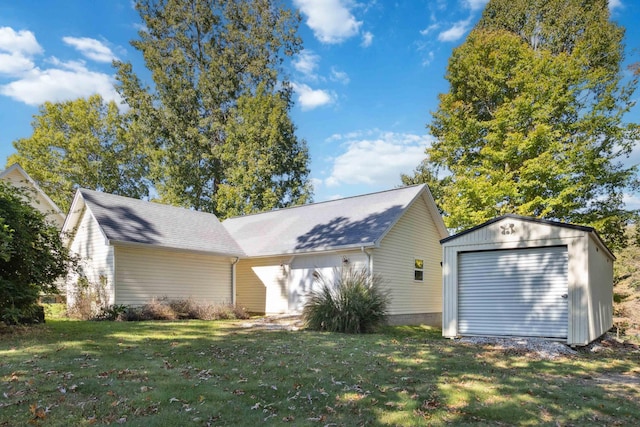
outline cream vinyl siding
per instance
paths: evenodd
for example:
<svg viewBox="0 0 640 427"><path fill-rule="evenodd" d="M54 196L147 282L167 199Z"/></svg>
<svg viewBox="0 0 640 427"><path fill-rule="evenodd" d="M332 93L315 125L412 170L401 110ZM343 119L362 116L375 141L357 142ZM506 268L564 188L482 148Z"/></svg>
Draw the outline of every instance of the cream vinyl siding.
<svg viewBox="0 0 640 427"><path fill-rule="evenodd" d="M116 304L135 305L142 305L154 298L184 299L191 298L198 302L216 304L232 303L231 277L232 263L231 258L137 246L126 246L116 245L115 249L117 290L115 296Z"/></svg>
<svg viewBox="0 0 640 427"><path fill-rule="evenodd" d="M334 269L345 265L351 265L355 268L361 268L367 264L367 257L358 250L332 253L262 258L244 259L239 261L236 267L236 290L237 304L251 312L271 314L294 313L299 313L302 309L308 293L317 286L314 277L314 271L326 277L333 277ZM344 256L350 261L346 264L343 262Z"/></svg>
<svg viewBox="0 0 640 427"><path fill-rule="evenodd" d="M430 214L424 199L420 196L382 240L380 246L372 251L373 263L373 273L381 275L391 293L392 300L389 315L424 313L440 313L442 309L442 288L441 263L442 251L439 241L441 237ZM423 260L423 281L414 281L415 263L416 258Z"/></svg>
<svg viewBox="0 0 640 427"><path fill-rule="evenodd" d="M236 304L249 312L273 314L284 313L288 310L286 275L287 268L285 264L288 258L255 258L253 259L241 259L236 266Z"/></svg>
<svg viewBox="0 0 640 427"><path fill-rule="evenodd" d="M589 314L588 321L588 337L599 337L607 331L613 326L613 262L595 239L591 238L589 240L589 295L588 310Z"/></svg>
<svg viewBox="0 0 640 427"><path fill-rule="evenodd" d="M296 313L301 312L310 292L319 288L322 284L314 278L314 274L319 276L332 283L333 279L340 268L352 268L359 270L367 266L367 256L360 251L346 251L332 253L303 255L295 257L290 265L288 298L289 312Z"/></svg>
<svg viewBox="0 0 640 427"><path fill-rule="evenodd" d="M81 259L80 264L82 274L93 284L97 284L101 283L101 277L106 278L107 290L110 304L114 303L113 287L114 283L114 254L113 247L109 246L97 223L89 211L85 209L73 240L70 246L70 251L75 254L79 255ZM69 279L68 293L67 298L69 303L73 303L73 288L78 276L74 276Z"/></svg>

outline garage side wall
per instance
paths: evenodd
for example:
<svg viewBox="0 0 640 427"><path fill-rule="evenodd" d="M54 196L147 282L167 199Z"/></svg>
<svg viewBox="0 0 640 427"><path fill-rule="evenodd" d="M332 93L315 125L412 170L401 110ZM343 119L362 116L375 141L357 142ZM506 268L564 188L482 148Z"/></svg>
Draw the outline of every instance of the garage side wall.
<svg viewBox="0 0 640 427"><path fill-rule="evenodd" d="M440 236L424 200L420 197L413 204L383 239L379 248L373 250L373 272L382 276L391 295L392 300L388 319L391 324L425 324L441 326L442 300L442 250L439 242ZM423 280L415 280L415 260L423 260Z"/></svg>
<svg viewBox="0 0 640 427"><path fill-rule="evenodd" d="M184 299L191 298L199 303L218 304L230 304L232 300L232 262L230 258L209 255L135 246L119 246L115 247L116 304L133 305L142 305L155 298Z"/></svg>
<svg viewBox="0 0 640 427"><path fill-rule="evenodd" d="M105 286L105 290L109 300L108 304L114 304L114 296L113 285L115 281L114 272L114 248L108 245L106 239L100 229L98 224L87 209L83 213L78 227L69 247L71 252L80 256L80 275L86 277L90 285L95 286ZM79 277L76 274L67 279L67 301L70 306L75 302L75 294L77 281Z"/></svg>
<svg viewBox="0 0 640 427"><path fill-rule="evenodd" d="M613 325L613 302L612 298L613 292L613 260L591 235L590 236L588 257L589 267L589 311L590 315L588 318L588 339L585 344L599 337L610 329Z"/></svg>

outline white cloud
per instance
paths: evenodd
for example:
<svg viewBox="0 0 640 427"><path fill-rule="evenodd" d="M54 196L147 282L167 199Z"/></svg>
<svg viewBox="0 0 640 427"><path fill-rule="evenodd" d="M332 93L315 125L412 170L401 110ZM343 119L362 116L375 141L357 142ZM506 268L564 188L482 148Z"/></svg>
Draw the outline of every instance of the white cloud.
<svg viewBox="0 0 640 427"><path fill-rule="evenodd" d="M362 41L361 46L364 47L368 47L372 44L374 36L372 33L367 31L368 32L364 32L362 36Z"/></svg>
<svg viewBox="0 0 640 427"><path fill-rule="evenodd" d="M330 80L332 81L341 83L346 85L350 82L350 78L346 72L340 71L334 67L332 67L331 70Z"/></svg>
<svg viewBox="0 0 640 427"><path fill-rule="evenodd" d="M25 56L30 56L42 53L43 49L38 43L33 33L29 31L25 30L16 31L9 27L0 27L0 51L16 54L21 54Z"/></svg>
<svg viewBox="0 0 640 427"><path fill-rule="evenodd" d="M29 31L23 30L17 32L13 29L9 27L0 27L0 74L9 75L19 75L34 68L33 56L42 53L42 48L38 43L33 33Z"/></svg>
<svg viewBox="0 0 640 427"><path fill-rule="evenodd" d="M19 53L0 53L0 74L13 75L19 75L26 71L31 70L34 66L33 61L27 57L22 55Z"/></svg>
<svg viewBox="0 0 640 427"><path fill-rule="evenodd" d="M464 5L469 9L474 10L472 11L483 9L488 2L488 0L464 0Z"/></svg>
<svg viewBox="0 0 640 427"><path fill-rule="evenodd" d="M54 102L66 101L98 93L107 101L114 100L119 103L120 98L113 86L113 78L106 74L88 70L82 62L61 62L53 57L52 64L56 67L43 70L35 68L27 72L17 80L0 87L0 93L21 102L31 105L39 105L47 101Z"/></svg>
<svg viewBox="0 0 640 427"><path fill-rule="evenodd" d="M609 0L608 5L610 11L615 10L613 9L623 8L623 5L621 0Z"/></svg>
<svg viewBox="0 0 640 427"><path fill-rule="evenodd" d="M83 61L71 61L63 62L52 56L44 60L45 67L36 66L33 57L44 52L31 31L16 31L9 27L0 27L0 74L11 76L11 81L0 86L0 94L29 105L37 106L47 101L54 102L66 101L98 93L107 101L113 100L120 104L121 99L115 90L113 76L88 69ZM85 56L101 62L109 62L115 57L107 46L95 39L64 37L63 41L79 50Z"/></svg>
<svg viewBox="0 0 640 427"><path fill-rule="evenodd" d="M353 135L370 135L374 138L365 138L359 137L355 139L349 138L345 145L347 151L333 159L333 167L330 175L325 181L326 186L337 186L341 184L365 184L375 186L388 187L394 183L399 183L401 173L408 173L416 167L425 156L424 151L430 145L431 137L426 135L421 135L376 131L362 133L356 133ZM335 134L331 139L339 139Z"/></svg>
<svg viewBox="0 0 640 427"><path fill-rule="evenodd" d="M312 79L317 79L317 76L315 74L315 70L317 69L320 57L309 50L305 49L299 53L297 57L293 61L293 65L295 69L301 73L306 77Z"/></svg>
<svg viewBox="0 0 640 427"><path fill-rule="evenodd" d="M63 37L63 42L73 47L86 57L97 62L104 62L108 63L118 58L113 53L110 48L103 43L95 39L84 37L77 38L75 37Z"/></svg>
<svg viewBox="0 0 640 427"><path fill-rule="evenodd" d="M315 37L323 43L334 44L343 42L345 40L358 34L362 21L357 21L346 5L345 0L294 0L294 5L300 9L303 14L307 17L306 23L314 33Z"/></svg>
<svg viewBox="0 0 640 427"><path fill-rule="evenodd" d="M457 22L450 28L442 32L438 36L438 40L442 42L450 42L459 40L468 30L470 25L470 20L469 19Z"/></svg>
<svg viewBox="0 0 640 427"><path fill-rule="evenodd" d="M428 27L420 31L420 34L424 36L425 36L432 32L436 30L440 27L440 24L436 23L429 25Z"/></svg>
<svg viewBox="0 0 640 427"><path fill-rule="evenodd" d="M326 105L334 103L336 96L331 92L319 89L313 89L307 85L293 82L292 85L294 90L298 95L298 101L303 111L304 110L311 110Z"/></svg>

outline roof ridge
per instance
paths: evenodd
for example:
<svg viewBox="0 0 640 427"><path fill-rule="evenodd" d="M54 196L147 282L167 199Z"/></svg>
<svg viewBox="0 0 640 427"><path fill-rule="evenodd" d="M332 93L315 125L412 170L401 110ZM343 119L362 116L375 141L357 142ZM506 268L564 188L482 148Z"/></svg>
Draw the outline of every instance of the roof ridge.
<svg viewBox="0 0 640 427"><path fill-rule="evenodd" d="M413 184L406 186L402 186L390 189L382 190L374 192L344 197L341 198L310 203L274 209L267 211L253 213L226 218L223 223L229 220L254 216L277 212L320 205L344 201L357 198L361 198L391 192L413 188L415 187L426 186L426 184Z"/></svg>
<svg viewBox="0 0 640 427"><path fill-rule="evenodd" d="M196 214L202 214L214 217L219 220L219 218L214 214L209 212L192 209L160 202L149 200L145 200L132 197L119 195L96 190L93 190L85 188L79 188L80 193L89 191L88 192L100 195L101 196L112 197L125 199L131 201L135 203L142 203L148 206L156 206L162 208L169 208L189 212Z"/></svg>

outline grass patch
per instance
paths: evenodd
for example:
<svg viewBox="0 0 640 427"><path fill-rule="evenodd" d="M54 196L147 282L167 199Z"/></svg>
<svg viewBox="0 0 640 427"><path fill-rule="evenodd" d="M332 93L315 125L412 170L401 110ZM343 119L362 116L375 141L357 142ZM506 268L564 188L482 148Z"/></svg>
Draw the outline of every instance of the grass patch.
<svg viewBox="0 0 640 427"><path fill-rule="evenodd" d="M625 384L621 379L639 375L638 354L615 349L597 354L581 352L578 356L551 361L536 360L495 350L491 347L456 344L440 338L438 330L422 327L387 327L375 334L350 335L303 331L254 330L241 327L238 321L94 322L48 319L45 325L16 329L0 336L0 425L83 425L121 423L144 426L185 425L401 425L493 425L499 423L511 425L637 425L640 419L638 384Z"/></svg>

